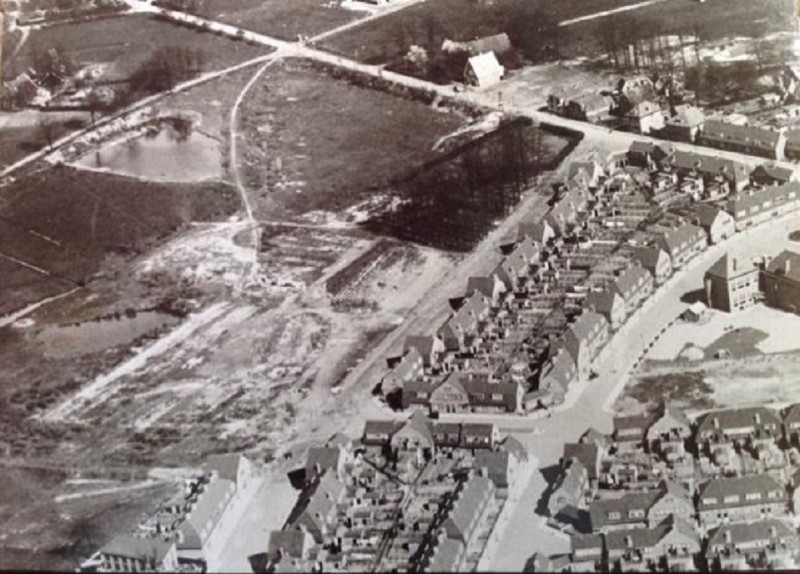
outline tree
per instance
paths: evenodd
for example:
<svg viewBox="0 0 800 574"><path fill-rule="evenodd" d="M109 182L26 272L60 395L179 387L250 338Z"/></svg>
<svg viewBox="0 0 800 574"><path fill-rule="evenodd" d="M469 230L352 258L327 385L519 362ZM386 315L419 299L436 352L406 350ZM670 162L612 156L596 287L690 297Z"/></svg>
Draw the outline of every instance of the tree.
<svg viewBox="0 0 800 574"><path fill-rule="evenodd" d="M56 123L52 120L41 115L37 123L37 140L45 142L51 151L52 151L56 135L57 128Z"/></svg>

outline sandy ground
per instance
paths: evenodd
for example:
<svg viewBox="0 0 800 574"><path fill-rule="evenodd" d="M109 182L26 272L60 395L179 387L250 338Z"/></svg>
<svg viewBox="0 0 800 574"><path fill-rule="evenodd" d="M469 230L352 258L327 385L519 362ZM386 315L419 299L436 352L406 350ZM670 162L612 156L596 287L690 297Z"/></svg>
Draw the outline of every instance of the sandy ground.
<svg viewBox="0 0 800 574"><path fill-rule="evenodd" d="M677 322L662 336L647 355L648 360L672 360L677 358L687 344L702 348L709 346L729 330L748 327L761 331L769 336L755 346L764 353L780 353L800 349L800 316L787 313L760 304L743 311L731 314L714 310L708 310L708 320L701 323Z"/></svg>

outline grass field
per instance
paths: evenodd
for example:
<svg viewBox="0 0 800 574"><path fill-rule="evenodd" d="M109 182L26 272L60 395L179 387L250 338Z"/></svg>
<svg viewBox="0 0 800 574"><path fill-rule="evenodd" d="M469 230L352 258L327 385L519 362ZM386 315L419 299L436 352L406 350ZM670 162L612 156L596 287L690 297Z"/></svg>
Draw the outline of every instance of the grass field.
<svg viewBox="0 0 800 574"><path fill-rule="evenodd" d="M301 62L291 62L271 68L249 94L241 110L241 121L244 146L241 165L247 186L255 202L257 217L277 219L299 215L315 210L341 211L375 195L392 179L439 155L431 149L438 138L457 129L464 122L458 116L433 109L425 104L354 86L343 80L333 79Z"/></svg>
<svg viewBox="0 0 800 574"><path fill-rule="evenodd" d="M177 25L144 15L131 15L95 21L55 26L32 31L28 40L13 62L5 62L7 69L23 70L31 64L35 50L43 51L57 46L81 64L109 64L103 78L109 81L126 79L159 48L176 46L200 51L203 71L217 70L266 53L267 49Z"/></svg>
<svg viewBox="0 0 800 574"><path fill-rule="evenodd" d="M65 168L55 168L43 174L21 180L5 189L0 210L2 241L0 251L75 282L83 282L96 270L107 256L114 254L125 257L137 254L192 221L214 221L228 216L239 208L238 196L232 188L222 184L179 185L144 183L132 179ZM0 310L7 312L42 297L42 288L49 294L53 289L50 281L34 281L27 286L23 283L31 278L27 269L22 278L0 281Z"/></svg>
<svg viewBox="0 0 800 574"><path fill-rule="evenodd" d="M269 35L289 40L296 40L299 34L311 37L335 28L361 17L364 13L343 9L328 0L200 0L193 12L217 20Z"/></svg>

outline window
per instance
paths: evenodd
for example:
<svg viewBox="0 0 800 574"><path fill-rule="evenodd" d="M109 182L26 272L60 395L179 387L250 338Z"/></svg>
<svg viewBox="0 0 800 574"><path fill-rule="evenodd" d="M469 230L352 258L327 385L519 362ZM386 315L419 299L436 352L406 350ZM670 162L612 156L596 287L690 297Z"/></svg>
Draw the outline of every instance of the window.
<svg viewBox="0 0 800 574"><path fill-rule="evenodd" d="M716 505L718 500L714 497L708 497L703 499L703 501L702 501L704 505Z"/></svg>
<svg viewBox="0 0 800 574"><path fill-rule="evenodd" d="M642 509L633 509L628 512L629 518L644 518L645 516L645 511Z"/></svg>
<svg viewBox="0 0 800 574"><path fill-rule="evenodd" d="M503 394L501 393L492 393L492 395L491 396L493 401L502 401L503 399Z"/></svg>
<svg viewBox="0 0 800 574"><path fill-rule="evenodd" d="M761 493L759 492L750 492L752 493L747 493L744 498L748 501L756 501L761 499Z"/></svg>
<svg viewBox="0 0 800 574"><path fill-rule="evenodd" d="M739 495L733 494L735 495L726 495L723 500L723 502L727 504L731 503L735 503L739 502Z"/></svg>
<svg viewBox="0 0 800 574"><path fill-rule="evenodd" d="M617 520L621 519L621 513L617 511L613 511L608 514L608 518L611 520Z"/></svg>

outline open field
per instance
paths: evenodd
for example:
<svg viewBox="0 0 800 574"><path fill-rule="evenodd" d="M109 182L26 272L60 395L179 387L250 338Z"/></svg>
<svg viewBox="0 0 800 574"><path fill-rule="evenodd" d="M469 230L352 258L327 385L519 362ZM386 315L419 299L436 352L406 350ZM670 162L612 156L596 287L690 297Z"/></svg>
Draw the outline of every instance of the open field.
<svg viewBox="0 0 800 574"><path fill-rule="evenodd" d="M238 197L230 187L217 183L192 185L147 184L133 179L66 168L56 168L47 172L18 181L4 190L0 211L5 240L2 249L6 255L25 261L34 257L33 265L80 283L85 282L108 256L114 254L125 257L144 251L188 223L194 221L212 221L229 216L239 208ZM5 313L39 298L39 293L15 303L8 303L4 292Z"/></svg>
<svg viewBox="0 0 800 574"><path fill-rule="evenodd" d="M314 36L345 24L363 16L363 12L358 12L340 8L336 3L323 0L201 0L192 3L187 11L229 24L240 26L246 29L293 41L301 34L305 36ZM180 8L183 3L179 0L169 0L163 4Z"/></svg>
<svg viewBox="0 0 800 574"><path fill-rule="evenodd" d="M52 47L58 47L80 64L106 64L102 79L108 81L125 80L158 49L168 47L179 47L196 51L200 54L201 71L216 70L267 53L267 49L177 25L145 15L130 15L101 20L55 26L32 31L29 38L14 60L5 64L4 70L18 69L23 70L30 66L34 57L34 50L44 51Z"/></svg>
<svg viewBox="0 0 800 574"><path fill-rule="evenodd" d="M523 22L539 9L555 22L566 20L585 15L638 2L640 0L561 0L554 2L547 0L496 0L490 3L482 3L469 0L439 0L423 2L396 13L343 33L324 42L323 47L367 63L380 64L397 64L413 45L421 46L431 54L438 53L445 39L462 41L504 32L512 34L514 21Z"/></svg>
<svg viewBox="0 0 800 574"><path fill-rule="evenodd" d="M343 80L334 79L309 67L305 62L289 61L268 70L247 97L241 110L242 144L242 171L258 218L274 220L296 217L312 211L342 211L381 192L391 180L440 155L431 149L440 137L458 128L464 121L456 115L384 93L354 86Z"/></svg>

